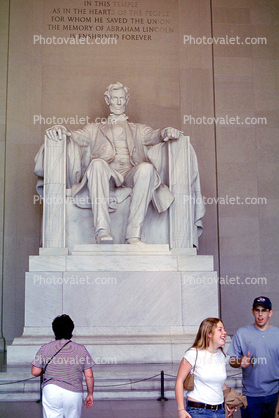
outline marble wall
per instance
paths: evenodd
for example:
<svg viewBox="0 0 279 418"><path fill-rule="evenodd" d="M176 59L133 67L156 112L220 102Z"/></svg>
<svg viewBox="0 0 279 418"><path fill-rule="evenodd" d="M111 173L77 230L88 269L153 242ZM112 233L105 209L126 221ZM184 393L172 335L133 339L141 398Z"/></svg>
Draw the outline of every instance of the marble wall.
<svg viewBox="0 0 279 418"><path fill-rule="evenodd" d="M273 323L279 326L278 262L276 256L278 249L278 187L277 183L278 165L278 67L279 49L278 2L271 0L248 1L215 0L211 1L181 2L180 27L186 35L184 46L180 46L181 116L184 132L189 135L198 155L202 186L207 211L204 221L206 232L200 240L201 252L214 254L220 282L220 301L221 315L231 335L238 327L253 321L251 310L253 299L262 294L270 296L274 303ZM217 122L213 125L212 118Z"/></svg>
<svg viewBox="0 0 279 418"><path fill-rule="evenodd" d="M0 238L1 236L0 245L0 293L2 296L3 282L4 253L3 251L4 223L4 202L5 180L4 182L5 174L5 163L6 141L6 111L7 89L8 52L8 27L9 5L9 1L3 1L0 5L0 34L1 32L0 43L1 46L0 51L1 60L0 71L0 145L0 197L1 195L0 204ZM1 328L0 333L0 350L3 350L4 346L4 342ZM1 297L0 308L0 321L2 324L2 299Z"/></svg>
<svg viewBox="0 0 279 418"><path fill-rule="evenodd" d="M150 23L150 27L159 27L162 32L146 33L141 29L140 35L152 36L152 40L120 39L118 45L44 45L34 42L34 36L69 36L70 30L48 25L62 25L61 16L67 18L67 8L74 9L78 2L70 0L50 1L13 0L1 2L1 29L5 34L2 50L7 57L7 28L10 23L8 82L1 85L1 159L0 186L2 194L5 178L5 201L1 198L0 221L4 220L4 233L1 241L3 268L3 334L8 343L21 334L24 321L24 275L28 268L28 256L38 254L42 209L35 197L36 178L33 173L33 160L43 140L44 129L49 125L34 120L34 116L41 116L45 118L60 117L94 118L106 116L106 106L103 97L104 90L110 82L120 80L131 88L131 99L127 109L131 121L144 122L155 128L174 125L189 135L198 157L202 190L206 203L207 212L204 218L204 233L200 241L200 254L213 255L220 279L220 300L221 314L230 333L240 326L253 321L249 310L254 297L265 294L274 302L275 313L273 323L279 325L278 302L278 203L279 195L277 182L278 164L278 44L279 17L276 0L158 0L138 0L136 10L169 12L169 16L161 16L161 23ZM243 44L200 42L204 38L239 38ZM146 21L159 16L141 16L134 11L128 18L145 19L138 26L147 27ZM243 41L247 38L266 38L267 44L248 44ZM266 118L267 123L246 123L245 118ZM118 3L110 1L108 9L125 10ZM225 118L241 118L241 124L231 123ZM6 84L8 88L7 118L5 118ZM88 2L80 1L78 7L89 9ZM219 118L219 123L213 124L210 118ZM8 22L8 6L10 2L10 18ZM80 123L75 123L69 128L76 128ZM4 132L6 123L6 152ZM6 68L5 64L2 70L5 77ZM220 123L222 117L227 123Z"/></svg>
<svg viewBox="0 0 279 418"><path fill-rule="evenodd" d="M237 327L253 320L250 310L254 298L262 294L268 295L274 303L274 314L272 323L279 325L278 261L277 257L279 240L278 227L279 190L277 179L279 165L278 161L279 141L278 95L279 91L279 23L278 2L274 0L264 1L244 1L214 0L212 13L213 33L214 37L239 36L239 45L213 45L215 115L221 117L231 116L239 119L239 124L216 125L218 197L239 197L239 204L219 204L220 277L239 278L239 285L221 285L221 305L223 318L230 333Z"/></svg>

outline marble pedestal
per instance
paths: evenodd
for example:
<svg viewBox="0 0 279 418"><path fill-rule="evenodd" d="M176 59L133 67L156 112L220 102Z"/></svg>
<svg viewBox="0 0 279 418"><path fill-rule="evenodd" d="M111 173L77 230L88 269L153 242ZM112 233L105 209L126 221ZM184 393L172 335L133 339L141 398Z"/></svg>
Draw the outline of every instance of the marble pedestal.
<svg viewBox="0 0 279 418"><path fill-rule="evenodd" d="M12 345L7 347L7 364L16 364L29 363L40 346L53 338L51 323L54 317L63 313L69 314L75 321L74 340L87 346L93 358L103 364L110 362L115 364L135 362L144 363L175 362L180 361L184 352L192 343L199 324L207 316L218 316L218 307L217 274L213 270L213 256L198 256L194 248L169 250L169 245L148 245L142 247L120 244L112 245L77 245L70 256L65 248L58 249L42 248L38 256L29 256L29 270L26 274L25 305L25 325L22 337L15 339Z"/></svg>

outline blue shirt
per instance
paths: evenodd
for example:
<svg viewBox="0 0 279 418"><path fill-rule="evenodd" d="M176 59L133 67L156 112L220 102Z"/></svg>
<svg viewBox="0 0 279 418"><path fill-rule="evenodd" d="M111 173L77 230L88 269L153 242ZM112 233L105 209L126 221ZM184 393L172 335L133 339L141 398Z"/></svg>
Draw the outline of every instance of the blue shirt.
<svg viewBox="0 0 279 418"><path fill-rule="evenodd" d="M248 325L237 330L233 337L227 354L231 357L241 357L247 354L249 350L252 365L242 369L243 375L243 394L249 396L255 397L262 396L267 396L279 392L279 328L272 326L263 331L252 325Z"/></svg>

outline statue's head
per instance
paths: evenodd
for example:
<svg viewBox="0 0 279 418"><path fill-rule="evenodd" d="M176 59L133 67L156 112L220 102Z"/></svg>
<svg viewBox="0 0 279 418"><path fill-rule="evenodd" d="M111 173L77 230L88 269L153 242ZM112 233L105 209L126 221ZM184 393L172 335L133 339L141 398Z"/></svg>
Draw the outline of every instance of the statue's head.
<svg viewBox="0 0 279 418"><path fill-rule="evenodd" d="M118 83L111 84L107 87L107 91L104 94L106 103L107 103L110 109L110 112L113 114L119 115L125 112L125 108L128 103L129 99L129 91L128 87L124 87L120 82L116 82Z"/></svg>

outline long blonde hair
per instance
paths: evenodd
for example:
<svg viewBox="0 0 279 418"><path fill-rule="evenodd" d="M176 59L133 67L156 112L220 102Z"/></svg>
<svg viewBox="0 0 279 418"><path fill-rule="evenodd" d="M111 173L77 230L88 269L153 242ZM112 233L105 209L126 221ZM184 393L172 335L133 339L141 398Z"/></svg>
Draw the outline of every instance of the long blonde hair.
<svg viewBox="0 0 279 418"><path fill-rule="evenodd" d="M211 333L213 334L217 325L220 321L223 325L223 322L218 318L211 318L211 317L203 320L200 325L199 329L194 342L191 348L195 348L199 350L205 349L209 347L209 338L208 334ZM222 347L220 348L224 355L225 355Z"/></svg>

